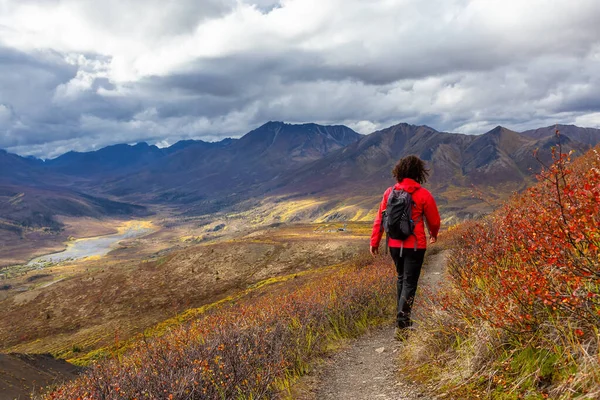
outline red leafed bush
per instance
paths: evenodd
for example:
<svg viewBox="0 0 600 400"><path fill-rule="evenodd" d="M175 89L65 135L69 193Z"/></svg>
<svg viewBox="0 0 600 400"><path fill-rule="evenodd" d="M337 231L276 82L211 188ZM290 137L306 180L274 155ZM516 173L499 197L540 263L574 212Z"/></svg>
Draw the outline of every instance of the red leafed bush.
<svg viewBox="0 0 600 400"><path fill-rule="evenodd" d="M205 399L268 398L288 384L289 377L303 372L311 358L323 352L328 341L333 338L355 335L372 322L389 318L393 310L394 270L387 263L380 263L340 268L322 279L313 280L292 291L266 295L254 301L223 307L187 325L173 330L161 337L141 341L123 357L117 357L96 363L90 370L77 380L57 389L48 395L47 399Z"/></svg>
<svg viewBox="0 0 600 400"><path fill-rule="evenodd" d="M539 174L537 184L523 193L517 195L492 214L479 220L466 222L448 231L443 240L451 247L448 258L448 279L437 295L428 297L415 335L411 336L401 356L402 373L414 379L426 381L453 398L538 399L600 398L600 145L574 161L558 147L553 152L553 163Z"/></svg>
<svg viewBox="0 0 600 400"><path fill-rule="evenodd" d="M532 331L548 320L550 315L567 317L577 326L578 332L590 333L600 322L600 156L597 149L591 151L572 164L569 155L554 151L554 163L539 174L538 184L516 197L487 219L467 224L455 234L456 246L449 262L449 271L460 294L460 298L446 298L447 306L461 309L464 313L489 322L494 326L514 332Z"/></svg>

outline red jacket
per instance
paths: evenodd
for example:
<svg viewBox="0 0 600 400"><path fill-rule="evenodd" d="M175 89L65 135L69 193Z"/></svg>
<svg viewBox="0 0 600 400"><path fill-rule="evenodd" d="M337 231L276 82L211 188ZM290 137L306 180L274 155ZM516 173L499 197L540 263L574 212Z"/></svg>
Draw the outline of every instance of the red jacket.
<svg viewBox="0 0 600 400"><path fill-rule="evenodd" d="M396 183L394 189L402 189L411 193L414 203L412 210L412 218L416 223L413 235L403 241L389 238L389 247L395 247L413 248L417 239L417 249L425 249L427 246L424 219L426 220L430 236L437 237L440 226L440 218L436 203L430 192L415 181L406 177L400 183ZM370 246L378 248L383 234L382 223L382 212L387 206L388 198L392 190L392 186L385 191L373 227Z"/></svg>

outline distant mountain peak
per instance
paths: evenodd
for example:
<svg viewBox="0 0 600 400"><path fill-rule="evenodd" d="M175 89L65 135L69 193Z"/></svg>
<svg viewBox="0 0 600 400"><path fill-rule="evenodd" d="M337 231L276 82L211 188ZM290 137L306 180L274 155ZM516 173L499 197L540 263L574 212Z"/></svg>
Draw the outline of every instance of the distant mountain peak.
<svg viewBox="0 0 600 400"><path fill-rule="evenodd" d="M539 128L522 132L522 135L536 139L541 139L546 137L555 136L555 131L558 129L562 137L568 137L573 140L593 146L600 142L600 129L592 128L582 128L575 125L570 125L557 124L546 127Z"/></svg>
<svg viewBox="0 0 600 400"><path fill-rule="evenodd" d="M400 122L385 129L402 128L406 128L415 129L419 128L423 129L427 129L438 132L437 131L437 130L427 125L418 125L405 122Z"/></svg>
<svg viewBox="0 0 600 400"><path fill-rule="evenodd" d="M374 136L372 139L387 137L390 141L391 140L400 136L406 139L415 138L418 136L425 134L426 135L436 134L440 132L432 128L425 125L415 125L402 122L398 124L374 132Z"/></svg>
<svg viewBox="0 0 600 400"><path fill-rule="evenodd" d="M499 125L486 133L491 134L499 134L507 132L511 132L518 133L501 125Z"/></svg>
<svg viewBox="0 0 600 400"><path fill-rule="evenodd" d="M517 132L509 129L500 125L487 132L482 135L484 137L488 137L495 141L499 141L503 143L508 142L512 142L512 145L517 145L520 143L530 142L532 139ZM511 143L507 143L505 144L511 145Z"/></svg>
<svg viewBox="0 0 600 400"><path fill-rule="evenodd" d="M359 189L369 193L385 187L392 181L390 171L398 159L409 154L415 154L427 161L432 170L430 186L454 196L453 188L466 188L470 183L486 185L507 184L509 188L519 188L528 182L530 172L539 167L532 155L535 148L546 151L557 142L554 132L556 125L527 133L519 133L499 125L482 135L470 135L442 132L428 126L402 122L368 135L361 135L344 125L294 124L277 121L269 121L238 139L224 139L219 142L206 142L199 140L182 140L167 148L158 148L143 142L133 145L121 144L86 153L73 152L42 164L0 150L0 180L17 183L62 185L74 182L95 193L109 194L128 201L186 204L199 212L212 212L247 197L276 191L287 194L291 193L348 192ZM580 153L587 147L583 143L596 143L600 137L600 130L559 124L566 150L572 149ZM71 181L69 175L87 179ZM338 190L343 183L348 190Z"/></svg>
<svg viewBox="0 0 600 400"><path fill-rule="evenodd" d="M268 122L260 126L258 129L265 128L275 128L282 127L287 125L291 125L292 124L288 124L282 121L268 121Z"/></svg>
<svg viewBox="0 0 600 400"><path fill-rule="evenodd" d="M310 123L302 124L290 124L278 121L270 121L244 135L238 142L231 146L237 157L248 159L260 158L264 162L274 165L303 162L320 158L324 155L359 140L361 135L346 126L341 125L333 126Z"/></svg>
<svg viewBox="0 0 600 400"><path fill-rule="evenodd" d="M164 152L155 145L150 145L145 142L140 142L133 145L127 144L117 144L105 147L97 150L86 152L81 152L71 151L51 160L47 160L46 164L51 170L65 174L70 175L88 176L93 175L104 175L112 173L123 173L128 171L150 163L162 157Z"/></svg>

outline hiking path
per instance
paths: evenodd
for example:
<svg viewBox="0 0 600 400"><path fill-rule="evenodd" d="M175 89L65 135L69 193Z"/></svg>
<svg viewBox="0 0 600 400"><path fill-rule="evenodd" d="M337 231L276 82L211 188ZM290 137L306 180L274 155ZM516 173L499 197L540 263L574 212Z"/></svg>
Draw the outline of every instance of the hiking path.
<svg viewBox="0 0 600 400"><path fill-rule="evenodd" d="M402 351L403 343L394 339L394 326L390 325L376 328L357 339L349 342L343 349L324 361L308 379L308 383L296 397L300 400L336 400L340 399L365 400L413 400L434 399L428 387L407 381L403 381L397 372L398 354ZM443 251L428 257L422 271L419 283L420 288L427 287L431 290L436 290L444 276L447 255L447 251ZM417 321L419 313L419 301L418 294L413 311Z"/></svg>

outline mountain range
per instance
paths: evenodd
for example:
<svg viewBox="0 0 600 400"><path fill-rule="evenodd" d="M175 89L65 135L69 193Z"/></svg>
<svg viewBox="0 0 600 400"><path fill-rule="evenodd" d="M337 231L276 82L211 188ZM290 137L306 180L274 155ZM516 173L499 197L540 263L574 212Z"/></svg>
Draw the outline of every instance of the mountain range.
<svg viewBox="0 0 600 400"><path fill-rule="evenodd" d="M339 212L340 206L359 201L362 208L373 208L385 188L392 184L391 169L400 157L414 153L427 161L431 169L431 178L427 185L434 193L443 212L468 215L475 213L482 200L473 196L473 189L482 191L492 199L501 199L531 183L542 162L547 163L551 160L551 148L557 144L556 128L561 132L560 141L564 152L573 150L578 155L600 142L600 130L566 125L547 127L519 133L500 126L480 135L440 132L428 126L417 126L402 123L367 135L361 135L344 126L326 126L314 124L293 125L280 122L269 122L238 139L228 139L212 143L196 140L181 141L166 149L143 143L132 145L120 144L89 152L70 152L51 160L44 161L0 151L0 227L45 227L60 229L53 216L145 215L155 205L166 205L185 214L204 214L255 203L257 199L314 198L327 199L309 218L319 214L340 219L351 218L355 208L346 214ZM537 148L539 161L532 155Z"/></svg>

